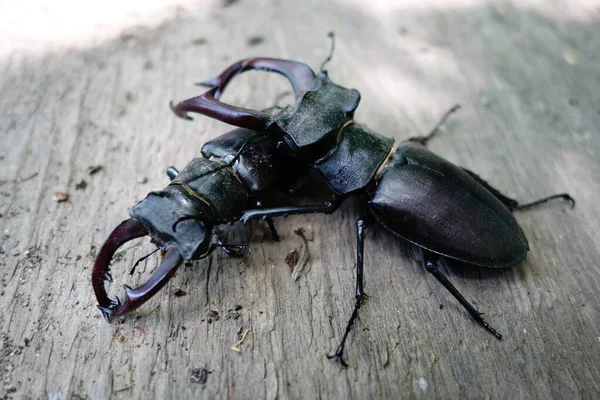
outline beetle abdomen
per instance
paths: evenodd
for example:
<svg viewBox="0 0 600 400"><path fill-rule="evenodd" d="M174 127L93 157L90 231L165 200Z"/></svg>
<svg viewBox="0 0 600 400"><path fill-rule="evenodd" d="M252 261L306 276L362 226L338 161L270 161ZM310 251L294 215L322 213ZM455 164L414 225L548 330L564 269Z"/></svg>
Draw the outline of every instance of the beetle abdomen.
<svg viewBox="0 0 600 400"><path fill-rule="evenodd" d="M520 226L507 208L486 189L461 169L415 143L403 142L378 181L374 196L370 203L371 211L386 228L410 242L439 254L473 264L490 267L509 267L520 263L526 256L529 247Z"/></svg>

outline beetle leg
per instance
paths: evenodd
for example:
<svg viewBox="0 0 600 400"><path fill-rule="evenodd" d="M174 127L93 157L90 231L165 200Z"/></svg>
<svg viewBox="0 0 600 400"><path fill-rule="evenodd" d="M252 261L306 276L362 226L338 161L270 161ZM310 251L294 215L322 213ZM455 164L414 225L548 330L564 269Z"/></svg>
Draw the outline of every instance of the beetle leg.
<svg viewBox="0 0 600 400"><path fill-rule="evenodd" d="M425 136L414 137L407 139L410 141L414 141L419 143L424 146L426 146L427 142L435 136L439 132L441 127L445 124L449 116L461 108L460 104L456 104L449 110L445 113L436 125L430 132L429 134Z"/></svg>
<svg viewBox="0 0 600 400"><path fill-rule="evenodd" d="M452 294L477 322L487 329L492 334L498 339L502 339L502 335L498 332L485 321L482 316L482 313L478 312L464 297L437 267L437 256L427 251L424 251L424 255L426 270L430 273Z"/></svg>
<svg viewBox="0 0 600 400"><path fill-rule="evenodd" d="M507 197L491 186L484 180L472 171L462 168L466 172L490 192L507 207L510 211L519 210L530 208L554 199L560 198L569 201L571 204L571 208L575 208L575 201L569 194L565 193L557 194L542 198L532 202L524 204L520 204L515 200Z"/></svg>
<svg viewBox="0 0 600 400"><path fill-rule="evenodd" d="M462 168L462 169L483 186L511 211L518 207L518 202L515 200L506 196L501 193L496 189L491 186L484 180L472 171Z"/></svg>
<svg viewBox="0 0 600 400"><path fill-rule="evenodd" d="M513 209L520 210L533 207L546 202L553 199L561 198L570 202L571 204L571 208L574 208L576 203L574 199L570 195L566 193L557 194L542 198L532 202L524 204L519 204Z"/></svg>
<svg viewBox="0 0 600 400"><path fill-rule="evenodd" d="M353 311L350 318L347 323L345 331L341 341L336 350L333 354L327 355L329 359L335 358L339 359L342 366L346 367L348 366L343 358L343 354L347 338L358 315L359 309L368 297L364 291L363 267L364 263L364 231L367 226L366 218L361 217L356 221L357 231L357 256L356 271L355 304Z"/></svg>
<svg viewBox="0 0 600 400"><path fill-rule="evenodd" d="M237 245L225 244L220 237L217 231L213 231L214 234L217 240L217 246L223 249L223 250L227 254L234 257L242 257L247 254L251 252L250 246L244 245Z"/></svg>
<svg viewBox="0 0 600 400"><path fill-rule="evenodd" d="M312 90L316 84L315 75L311 68L306 64L298 62L286 60L270 58L250 58L238 62L232 65L217 77L208 81L197 83L198 86L212 87L216 87L215 97L219 98L228 84L234 76L250 70L259 70L278 73L283 75L288 79L291 84L297 99L299 99L308 91Z"/></svg>
<svg viewBox="0 0 600 400"><path fill-rule="evenodd" d="M279 241L280 239L276 229L272 218L268 217L263 217L263 219L267 222L271 235L273 241Z"/></svg>
<svg viewBox="0 0 600 400"><path fill-rule="evenodd" d="M272 240L276 242L280 240L280 238L276 229L274 223L273 219L267 216L262 217L262 218L267 224L269 228ZM261 208L262 204L260 201L256 201L256 206Z"/></svg>
<svg viewBox="0 0 600 400"><path fill-rule="evenodd" d="M179 171L173 166L169 166L168 168L167 166L166 173L167 175L171 181L175 180L175 179L179 173Z"/></svg>
<svg viewBox="0 0 600 400"><path fill-rule="evenodd" d="M250 220L283 216L309 214L331 214L338 208L342 200L341 198L336 198L331 201L327 201L321 205L303 205L282 207L259 209L246 210L239 219L245 224Z"/></svg>

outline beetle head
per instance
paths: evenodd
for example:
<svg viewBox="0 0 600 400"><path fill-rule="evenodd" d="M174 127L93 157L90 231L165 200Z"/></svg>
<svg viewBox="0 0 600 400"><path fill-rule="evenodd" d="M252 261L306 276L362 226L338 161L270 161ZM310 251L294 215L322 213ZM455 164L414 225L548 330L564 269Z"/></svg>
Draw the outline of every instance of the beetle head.
<svg viewBox="0 0 600 400"><path fill-rule="evenodd" d="M325 71L315 74L309 66L298 62L268 58L252 58L236 62L215 78L199 84L211 88L203 94L171 105L174 112L180 117L190 120L189 112L199 113L236 126L260 132L272 132L283 137L284 141L296 151L311 153L315 151L315 147L321 147L323 142L333 138L341 126L352 118L360 100L360 94L357 90L345 88L332 82ZM249 70L261 70L284 75L291 83L295 96L295 102L281 111L266 110L262 111L233 106L219 100L226 87L235 76Z"/></svg>
<svg viewBox="0 0 600 400"><path fill-rule="evenodd" d="M175 273L184 260L195 259L208 252L212 226L210 210L198 200L189 198L178 186L169 186L164 191L150 193L146 198L134 206L130 211L131 218L121 223L106 240L99 251L92 273L92 283L98 302L98 307L109 322L111 317L123 315L139 307L161 289ZM146 235L150 236L153 243L159 247L164 256L158 268L147 282L135 289L125 285L125 301L112 300L107 296L104 281L112 281L109 265L116 251L127 242Z"/></svg>

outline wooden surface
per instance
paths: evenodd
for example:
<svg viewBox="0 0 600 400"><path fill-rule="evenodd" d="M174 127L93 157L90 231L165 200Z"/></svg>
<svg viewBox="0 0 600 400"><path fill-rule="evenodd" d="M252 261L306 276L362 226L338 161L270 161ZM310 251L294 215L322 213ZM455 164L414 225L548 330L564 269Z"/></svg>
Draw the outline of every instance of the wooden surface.
<svg viewBox="0 0 600 400"><path fill-rule="evenodd" d="M134 6L117 4L35 6L36 1L0 3L0 225L0 335L0 397L34 399L115 398L597 398L600 388L600 215L598 208L600 173L600 8L590 1L535 2L433 1L344 2L241 1L227 2L133 2ZM474 323L442 287L411 259L396 239L379 228L368 230L366 249L366 289L370 297L348 342L348 370L324 357L336 347L353 305L356 207L351 201L332 216L301 216L276 221L283 241L271 243L262 225L224 227L231 241L249 242L253 255L241 261L220 253L180 270L168 287L133 315L109 325L102 320L90 284L91 267L98 247L136 201L167 184L165 166L185 166L205 142L230 128L202 117L190 124L173 116L167 103L199 92L191 83L211 78L230 63L249 56L268 56L301 60L318 69L330 46L325 34L333 29L339 39L329 75L341 85L358 88L363 98L355 119L398 141L428 131L453 103L464 105L430 147L451 161L477 172L504 193L524 201L567 190L579 201L574 211L559 201L516 215L532 246L525 263L507 271L448 270L450 278L469 300L476 301L505 339L499 342ZM238 78L224 100L256 108L269 105L287 86L282 78L256 72ZM146 241L127 246L115 267L116 281L136 284L155 268L158 258L152 256L131 279L125 271L152 247ZM298 282L292 280L284 257L301 243L292 230L302 227L311 235L309 264ZM239 354L231 349L240 330L250 329ZM238 319L224 318L235 305L242 305ZM220 319L208 323L207 310L219 311ZM54 201L56 192L67 192L67 202ZM100 165L102 169L91 176L87 168ZM179 288L188 294L177 298L173 293Z"/></svg>

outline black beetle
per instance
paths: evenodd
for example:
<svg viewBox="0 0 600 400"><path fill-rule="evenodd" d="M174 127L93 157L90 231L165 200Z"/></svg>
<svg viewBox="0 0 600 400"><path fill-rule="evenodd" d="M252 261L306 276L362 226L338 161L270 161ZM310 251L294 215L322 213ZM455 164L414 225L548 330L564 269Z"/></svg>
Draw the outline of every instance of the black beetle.
<svg viewBox="0 0 600 400"><path fill-rule="evenodd" d="M427 270L438 279L481 325L499 339L501 335L484 321L480 313L469 303L437 268L439 258L444 257L483 267L504 268L516 265L524 260L529 249L526 237L512 214L513 210L527 208L555 198L563 198L575 203L569 194L557 194L524 205L503 195L475 174L452 164L425 148L426 142L439 131L439 127L458 106L451 109L428 136L413 138L403 142L394 150L393 140L376 134L352 119L360 99L359 91L344 88L332 82L325 71L316 74L304 63L266 58L254 58L235 63L214 79L199 85L212 87L207 93L171 106L177 115L189 119L188 112L196 112L251 131L229 133L229 139L237 139L238 146L227 147L227 151L207 153L221 160L221 165L195 160L182 171L165 191L152 193L130 211L132 218L118 227L103 246L95 265L93 278L95 291L105 316L123 314L140 305L160 288L183 260L203 257L216 246L209 246L209 233L214 225L235 220L267 219L275 237L276 234L270 219L279 216L334 212L345 198L359 197L362 212L357 221L357 270L355 306L340 344L333 355L346 365L342 357L346 340L366 296L363 289L364 230L369 224L377 222L403 239L419 247ZM314 169L324 177L332 191L332 199L322 204L247 209L248 200L257 198L243 193L246 184L239 186L234 176L240 172L241 156L252 158L259 147L249 143L260 138L267 140L266 154L289 166L298 165ZM156 244L166 251L165 259L151 280L140 289L127 289L127 301L122 304L107 299L103 284L110 260L116 248L124 242L149 233ZM264 70L282 74L290 81L295 93L295 102L282 110L257 111L233 106L220 101L219 97L234 76L247 70ZM267 168L262 171L270 180L275 170Z"/></svg>
<svg viewBox="0 0 600 400"><path fill-rule="evenodd" d="M269 196L269 188L289 181L302 172L293 167L284 167L287 162L282 151L276 151L276 143L273 139L246 129L237 129L203 145L201 158L195 158L180 172L173 167L166 168L171 182L164 190L149 193L147 197L129 210L131 218L121 223L111 234L102 246L97 256L92 275L93 288L104 316L110 322L111 316L119 316L134 310L150 298L167 283L184 260L200 259L207 256L218 247L235 256L243 255L248 246L224 244L214 230L215 226L237 220L244 210L260 206L262 201ZM150 236L152 240L164 253L164 257L158 269L146 283L135 289L125 286L126 297L124 302L109 299L104 286L105 281L112 281L109 264L117 249L127 242L146 235ZM278 238L272 220L266 218L274 240ZM211 244L213 235L217 241Z"/></svg>

